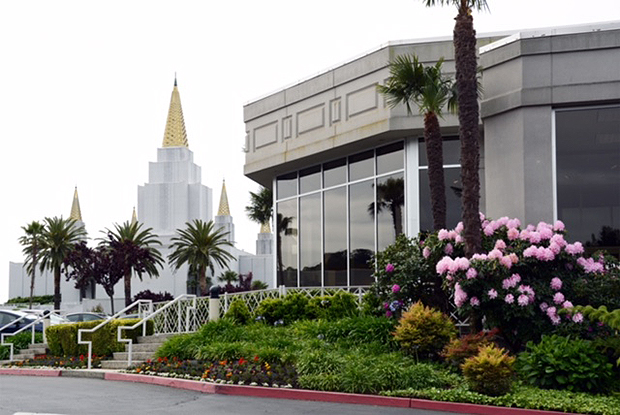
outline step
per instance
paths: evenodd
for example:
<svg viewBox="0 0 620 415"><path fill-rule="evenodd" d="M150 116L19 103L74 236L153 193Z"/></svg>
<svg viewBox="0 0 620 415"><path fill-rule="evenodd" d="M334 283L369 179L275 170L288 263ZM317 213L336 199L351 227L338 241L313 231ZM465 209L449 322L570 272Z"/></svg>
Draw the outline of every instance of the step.
<svg viewBox="0 0 620 415"><path fill-rule="evenodd" d="M144 344L145 343L162 343L169 338L174 336L178 334L156 334L158 335L144 336L139 336L137 339L138 343Z"/></svg>
<svg viewBox="0 0 620 415"><path fill-rule="evenodd" d="M47 348L43 347L28 347L30 348L20 350L20 353L31 354L46 354L47 352Z"/></svg>
<svg viewBox="0 0 620 415"><path fill-rule="evenodd" d="M138 360L145 361L145 360L153 358L153 353L149 352L137 352L133 351L132 354L132 360L134 361ZM121 361L122 360L127 361L129 353L127 352L117 352L113 353L113 359Z"/></svg>
<svg viewBox="0 0 620 415"><path fill-rule="evenodd" d="M161 345L161 343L133 343L132 348L133 352L146 352L155 353ZM125 351L127 351L129 345L125 345Z"/></svg>

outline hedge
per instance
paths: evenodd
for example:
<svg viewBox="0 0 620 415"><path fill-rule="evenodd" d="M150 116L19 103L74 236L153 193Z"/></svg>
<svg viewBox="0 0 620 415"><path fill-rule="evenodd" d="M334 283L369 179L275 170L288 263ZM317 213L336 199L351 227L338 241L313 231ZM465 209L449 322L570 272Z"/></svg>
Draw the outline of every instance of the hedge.
<svg viewBox="0 0 620 415"><path fill-rule="evenodd" d="M84 355L88 353L88 345L78 345L77 338L79 329L89 329L94 327L101 323L101 321L89 321L69 324L63 324L51 326L46 329L46 334L48 346L51 354L55 356L73 356ZM120 319L111 321L100 329L93 333L83 333L82 340L92 340L92 354L99 356L110 356L115 352L120 352L125 350L125 343L117 342L117 328L120 326L132 326L141 320L138 319ZM135 344L137 337L142 335L142 328L141 326L136 329L123 331L123 338L131 338ZM147 335L153 334L153 321L146 321L147 327Z"/></svg>

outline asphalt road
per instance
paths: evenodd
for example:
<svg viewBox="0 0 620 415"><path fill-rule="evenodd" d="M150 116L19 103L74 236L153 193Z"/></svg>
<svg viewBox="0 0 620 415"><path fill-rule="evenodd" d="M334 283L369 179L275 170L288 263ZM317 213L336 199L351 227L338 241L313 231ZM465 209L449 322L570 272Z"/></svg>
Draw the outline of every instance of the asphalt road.
<svg viewBox="0 0 620 415"><path fill-rule="evenodd" d="M107 381L97 379L62 377L45 378L41 377L10 375L12 376L0 376L0 415L50 414L69 415L102 414L169 414L250 415L269 414L292 415L312 414L339 415L402 415L444 415L444 412L401 408L397 408L291 400L229 396L203 393L147 384Z"/></svg>

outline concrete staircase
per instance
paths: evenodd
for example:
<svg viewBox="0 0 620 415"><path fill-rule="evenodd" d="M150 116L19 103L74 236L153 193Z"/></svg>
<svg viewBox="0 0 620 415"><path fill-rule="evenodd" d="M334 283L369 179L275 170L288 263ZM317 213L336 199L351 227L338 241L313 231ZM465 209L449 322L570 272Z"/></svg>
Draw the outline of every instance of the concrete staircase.
<svg viewBox="0 0 620 415"><path fill-rule="evenodd" d="M23 349L13 355L13 362L19 361L23 361L27 359L34 359L35 355L46 354L48 350L47 344L41 343L37 343L35 344L30 344L27 349ZM8 364L12 362L8 360L3 360L5 361L0 361L0 364Z"/></svg>
<svg viewBox="0 0 620 415"><path fill-rule="evenodd" d="M164 343L166 339L173 336L173 334L165 334L161 335L143 336L138 337L137 342L132 345L132 366L138 365L153 357L158 348ZM101 363L102 369L126 369L128 366L128 344L125 347L125 352L114 352L112 360L103 360Z"/></svg>

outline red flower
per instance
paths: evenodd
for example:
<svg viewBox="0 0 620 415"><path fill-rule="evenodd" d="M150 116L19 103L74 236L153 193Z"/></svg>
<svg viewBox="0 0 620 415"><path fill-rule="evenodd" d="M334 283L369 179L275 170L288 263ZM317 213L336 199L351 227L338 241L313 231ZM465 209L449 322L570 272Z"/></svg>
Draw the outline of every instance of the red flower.
<svg viewBox="0 0 620 415"><path fill-rule="evenodd" d="M246 360L245 360L242 356L239 360L238 364L241 365L242 365L248 361Z"/></svg>
<svg viewBox="0 0 620 415"><path fill-rule="evenodd" d="M258 362L259 360L259 356L257 355L255 355L254 360L253 358L254 362Z"/></svg>

